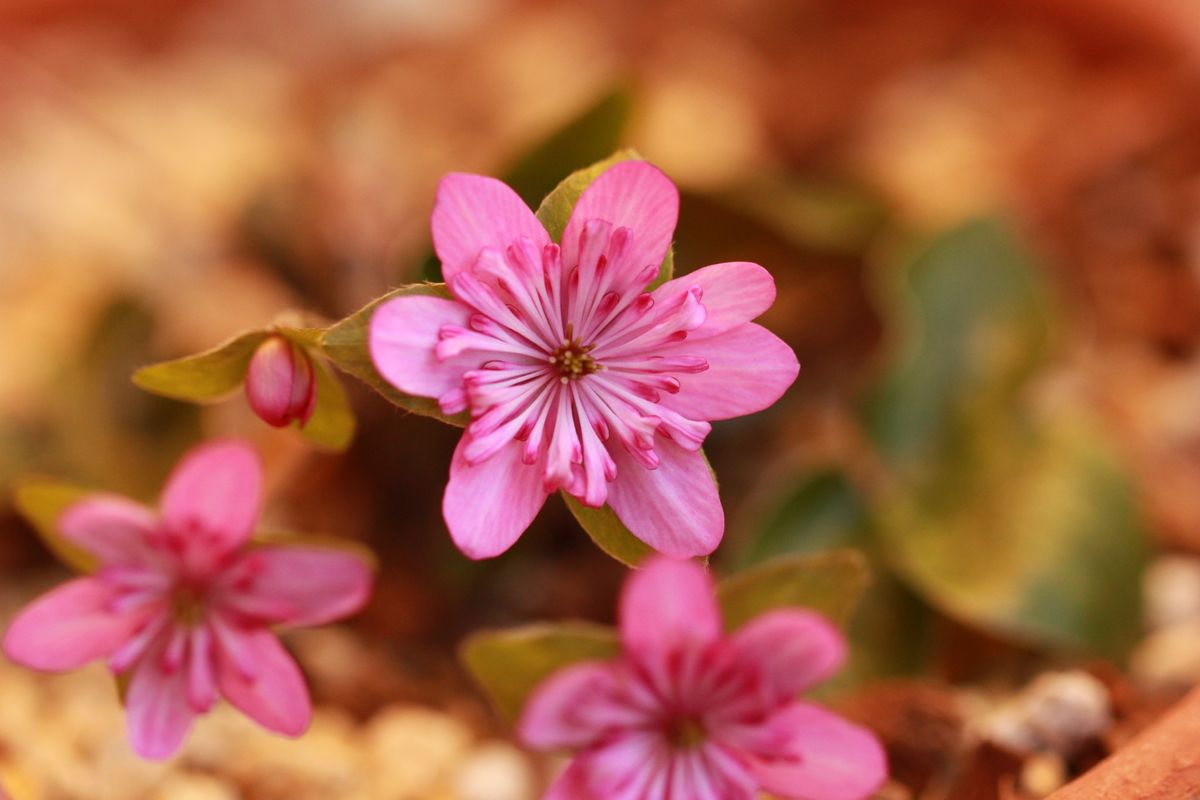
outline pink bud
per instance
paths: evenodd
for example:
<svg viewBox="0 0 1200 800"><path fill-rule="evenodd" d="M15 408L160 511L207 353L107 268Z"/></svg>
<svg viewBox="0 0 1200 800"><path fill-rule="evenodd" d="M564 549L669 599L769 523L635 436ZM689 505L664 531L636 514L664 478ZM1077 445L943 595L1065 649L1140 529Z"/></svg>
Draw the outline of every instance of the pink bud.
<svg viewBox="0 0 1200 800"><path fill-rule="evenodd" d="M301 427L309 420L315 407L316 399L314 368L310 358L303 348L280 335L272 335L260 344L250 362L245 383L246 396L250 405L257 415L272 426L282 427L298 419Z"/></svg>

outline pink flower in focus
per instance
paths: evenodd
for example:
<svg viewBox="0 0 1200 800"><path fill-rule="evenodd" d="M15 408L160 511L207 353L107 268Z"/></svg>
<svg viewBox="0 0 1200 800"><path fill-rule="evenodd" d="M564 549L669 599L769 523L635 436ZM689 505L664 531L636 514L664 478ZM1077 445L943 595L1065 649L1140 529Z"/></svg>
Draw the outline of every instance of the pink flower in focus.
<svg viewBox="0 0 1200 800"><path fill-rule="evenodd" d="M760 791L795 800L857 800L868 797L887 779L886 757L873 734L814 705L796 700L796 695L834 673L845 658L845 644L839 632L819 615L799 610L768 611L730 636L724 636L711 582L700 565L659 557L628 578L619 606L622 655L612 662L580 662L553 675L535 690L519 722L519 733L527 745L541 749L566 748L577 752L545 800L754 800Z"/></svg>
<svg viewBox="0 0 1200 800"><path fill-rule="evenodd" d="M350 615L365 603L371 588L371 567L358 556L335 549L283 545L247 547L259 513L261 470L256 454L245 444L230 441L197 447L177 466L164 491L159 512L113 495L94 495L67 508L57 523L63 537L96 558L100 569L49 592L21 612L8 629L2 646L9 659L36 670L57 671L77 668L97 658L107 658L112 671L130 675L126 697L128 732L135 751L146 758L165 758L178 750L196 715L209 711L219 695L267 729L289 736L299 736L309 725L311 706L303 675L270 627L322 624Z"/></svg>
<svg viewBox="0 0 1200 800"><path fill-rule="evenodd" d="M643 161L625 161L607 169L582 193L558 245L511 188L492 178L454 173L442 180L432 218L433 239L452 298L402 295L379 307L371 320L369 348L379 373L404 393L437 398L444 413L470 412L471 420L455 453L443 502L444 517L457 546L471 558L491 557L508 549L535 517L549 493L561 488L591 507L608 504L630 531L659 551L679 558L711 553L724 535L724 517L716 485L700 448L710 429L709 422L755 412L772 404L796 378L799 364L788 345L750 321L768 308L776 297L773 279L760 265L741 262L712 265L647 291L668 251L678 212L678 192L667 176Z"/></svg>
<svg viewBox="0 0 1200 800"><path fill-rule="evenodd" d="M248 367L245 383L245 392L249 405L262 420L275 427L283 427L297 420L302 428L312 416L316 405L316 392L315 371L309 356L302 347L283 336L277 334L268 337L255 350Z"/></svg>

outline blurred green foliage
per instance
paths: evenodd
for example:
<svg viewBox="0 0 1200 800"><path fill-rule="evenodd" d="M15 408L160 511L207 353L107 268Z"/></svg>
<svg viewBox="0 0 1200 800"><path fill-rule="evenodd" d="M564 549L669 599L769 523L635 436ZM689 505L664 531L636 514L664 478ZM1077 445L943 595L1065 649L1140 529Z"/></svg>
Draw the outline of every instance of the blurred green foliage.
<svg viewBox="0 0 1200 800"><path fill-rule="evenodd" d="M1136 639L1140 618L1140 580L1147 545L1138 524L1131 482L1081 401L1053 388L1054 305L1034 263L1012 231L996 220L978 220L942 234L906 262L887 264L880 299L895 342L879 383L864 404L862 418L871 452L861 453L851 471L836 465L805 469L767 505L742 555L742 564L783 553L808 553L849 546L862 548L880 573L850 627L855 646L851 671L860 677L915 669L932 653L933 609L986 632L1024 644L1120 657Z"/></svg>

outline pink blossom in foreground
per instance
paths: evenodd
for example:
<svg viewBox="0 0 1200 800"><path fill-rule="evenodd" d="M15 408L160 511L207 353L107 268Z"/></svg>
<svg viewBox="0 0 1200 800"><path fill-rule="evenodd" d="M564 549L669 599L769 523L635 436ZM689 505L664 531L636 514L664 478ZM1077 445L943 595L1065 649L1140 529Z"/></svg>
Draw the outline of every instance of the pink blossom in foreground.
<svg viewBox="0 0 1200 800"><path fill-rule="evenodd" d="M94 495L71 506L58 518L61 535L100 562L96 573L72 580L35 601L14 619L2 646L9 659L35 669L60 672L105 657L114 673L129 674L126 697L128 732L135 751L146 758L165 758L178 750L197 714L209 711L219 695L267 729L292 737L303 733L311 718L308 689L297 665L271 630L271 626L319 625L352 614L366 602L371 588L371 567L362 558L337 549L286 545L247 547L259 513L261 469L255 452L244 444L232 441L208 444L192 450L176 468L165 489L157 512L115 495Z"/></svg>
<svg viewBox="0 0 1200 800"><path fill-rule="evenodd" d="M538 749L573 749L576 754L545 800L753 800L759 791L794 800L857 800L868 797L886 780L887 766L881 745L871 733L815 705L795 700L797 694L834 673L845 658L845 643L837 630L818 615L797 609L767 612L726 637L709 578L698 564L658 558L628 578L619 606L622 655L611 662L582 662L559 671L539 686L524 709L518 730L525 743Z"/></svg>
<svg viewBox="0 0 1200 800"><path fill-rule="evenodd" d="M471 420L454 456L443 504L444 518L459 549L472 558L490 557L507 550L533 520L549 493L561 488L592 508L608 504L630 531L661 552L680 558L711 553L724 535L724 517L715 481L699 448L710 430L709 422L756 412L775 402L798 375L794 352L773 334L750 321L771 306L776 293L772 277L757 264L738 262L711 265L647 291L668 251L678 212L678 191L664 174L645 162L627 161L608 168L583 192L557 245L526 205L502 181L457 173L442 180L432 218L434 243L452 299L403 295L380 306L371 320L369 346L379 374L406 394L435 397L446 414L470 411Z"/></svg>
<svg viewBox="0 0 1200 800"><path fill-rule="evenodd" d="M283 427L297 420L302 428L312 416L316 405L316 392L315 371L310 357L303 348L281 335L276 334L268 337L258 346L249 363L245 383L245 391L248 403L259 417L274 427Z"/></svg>

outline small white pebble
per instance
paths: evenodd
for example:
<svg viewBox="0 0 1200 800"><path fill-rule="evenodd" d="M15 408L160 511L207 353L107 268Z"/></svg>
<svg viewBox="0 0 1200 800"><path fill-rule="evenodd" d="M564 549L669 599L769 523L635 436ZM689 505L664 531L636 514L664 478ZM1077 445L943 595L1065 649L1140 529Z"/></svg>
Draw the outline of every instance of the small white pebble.
<svg viewBox="0 0 1200 800"><path fill-rule="evenodd" d="M1106 687L1097 678L1085 672L1076 670L1042 674L1015 696L1003 703L976 723L977 732L984 738L1021 753L1048 751L1069 757L1086 741L1103 733L1112 722L1110 700Z"/></svg>
<svg viewBox="0 0 1200 800"><path fill-rule="evenodd" d="M533 800L536 795L534 770L529 758L514 746L500 742L492 742L484 745L473 751L458 769L455 784L459 800Z"/></svg>
<svg viewBox="0 0 1200 800"><path fill-rule="evenodd" d="M1200 624L1200 559L1187 556L1172 555L1159 558L1147 568L1143 579L1144 613L1146 624L1152 631L1183 624Z"/></svg>

